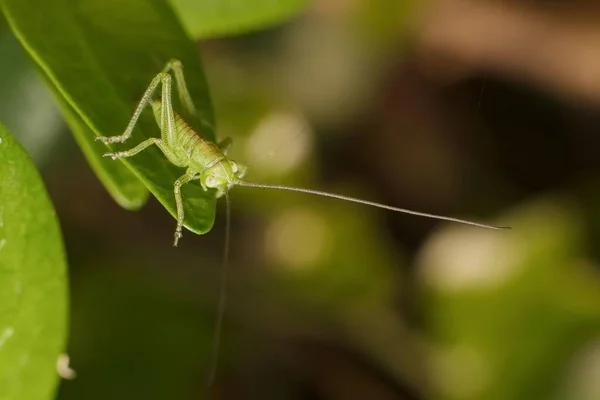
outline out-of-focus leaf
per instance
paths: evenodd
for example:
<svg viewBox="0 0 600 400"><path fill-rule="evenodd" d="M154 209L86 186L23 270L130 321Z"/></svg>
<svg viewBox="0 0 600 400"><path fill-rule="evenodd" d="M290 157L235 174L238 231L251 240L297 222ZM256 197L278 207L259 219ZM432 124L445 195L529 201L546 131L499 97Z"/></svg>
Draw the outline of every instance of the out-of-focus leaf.
<svg viewBox="0 0 600 400"><path fill-rule="evenodd" d="M250 30L265 28L283 21L289 18L309 3L307 0L186 0L169 0L175 9L188 33L195 38L203 38L243 33Z"/></svg>
<svg viewBox="0 0 600 400"><path fill-rule="evenodd" d="M537 202L514 213L507 223L515 228L509 232L474 231L470 228L454 227L434 236L424 248L420 266L427 288L427 296L431 312L428 317L435 341L432 362L437 390L444 399L499 399L550 398L573 351L590 339L595 338L600 327L600 280L585 261L582 245L583 231L576 214L568 211L568 207L547 202Z"/></svg>
<svg viewBox="0 0 600 400"><path fill-rule="evenodd" d="M37 75L22 47L5 24L0 29L0 53L7 62L0 63L0 97L6 101L0 101L0 119L9 131L14 133L19 141L38 166L44 164L50 157L54 156L55 145L64 129L60 114L44 82Z"/></svg>
<svg viewBox="0 0 600 400"><path fill-rule="evenodd" d="M57 383L56 362L65 345L67 312L66 264L61 235L55 213L41 180L31 160L2 126L0 126L0 372L0 398L5 400L50 399Z"/></svg>
<svg viewBox="0 0 600 400"><path fill-rule="evenodd" d="M192 300L180 283L173 276L172 270L162 275L165 270L161 262L155 268L141 269L120 260L108 267L104 264L94 264L94 272L81 278L73 306L73 341L70 347L70 352L76 361L78 378L61 386L59 399L73 399L100 400L116 398L129 399L194 399L204 391L205 362L208 362L214 322L211 312Z"/></svg>
<svg viewBox="0 0 600 400"><path fill-rule="evenodd" d="M131 158L114 162L115 166L105 167L110 160L100 161L100 156L109 149L95 140L93 135L112 136L120 134L125 128L137 103L153 77L160 72L170 58L180 59L186 69L186 81L200 116L199 121L188 121L194 126L199 128L208 139L214 140L214 125L212 108L200 60L193 42L188 39L172 11L165 1L126 0L109 2L96 0L61 0L52 2L33 0L26 3L19 0L1 0L0 4L13 31L43 72L50 84L60 96L63 109L84 152L101 177L107 188L121 204L133 209L143 204L146 194L137 187L133 178L117 166L121 162L125 163L172 215L176 214L172 183L185 171L170 164L157 148L151 148ZM213 193L203 191L198 184L187 184L183 189L187 228L197 233L204 233L211 229L215 216L215 201ZM159 136L159 130L150 111L142 116L132 137L128 142L114 147L118 150L131 148L146 138Z"/></svg>

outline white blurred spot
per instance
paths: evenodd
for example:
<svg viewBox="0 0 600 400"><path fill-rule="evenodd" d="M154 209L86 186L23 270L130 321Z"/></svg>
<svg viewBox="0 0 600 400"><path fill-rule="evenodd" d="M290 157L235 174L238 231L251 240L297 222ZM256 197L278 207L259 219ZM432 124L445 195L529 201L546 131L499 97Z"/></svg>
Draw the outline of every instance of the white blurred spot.
<svg viewBox="0 0 600 400"><path fill-rule="evenodd" d="M328 250L331 239L331 233L325 220L317 213L311 210L303 208L286 212L277 217L271 224L266 232L265 249L268 258L278 265L283 265L296 270L303 270L314 266L327 255Z"/></svg>
<svg viewBox="0 0 600 400"><path fill-rule="evenodd" d="M0 136L0 144L1 144L3 140Z"/></svg>
<svg viewBox="0 0 600 400"><path fill-rule="evenodd" d="M12 327L7 327L0 335L0 347L2 347L5 343L14 333L14 328Z"/></svg>
<svg viewBox="0 0 600 400"><path fill-rule="evenodd" d="M0 239L0 252L6 244L7 243L6 239ZM1 224L0 226L1 228Z"/></svg>
<svg viewBox="0 0 600 400"><path fill-rule="evenodd" d="M312 146L313 137L314 133L305 119L296 114L280 112L270 114L262 119L251 134L245 146L245 155L248 165L271 174L283 174L297 167L308 155Z"/></svg>
<svg viewBox="0 0 600 400"><path fill-rule="evenodd" d="M59 376L63 379L71 380L76 377L76 372L69 366L70 362L70 358L67 354L63 353L58 357L56 365L56 369Z"/></svg>
<svg viewBox="0 0 600 400"><path fill-rule="evenodd" d="M419 257L420 272L426 283L437 289L444 291L456 291L474 288L481 288L490 289L502 285L515 273L522 253L520 247L514 242L499 233L464 227L453 227L445 230L433 236L423 249Z"/></svg>
<svg viewBox="0 0 600 400"><path fill-rule="evenodd" d="M433 382L439 392L445 397L457 399L466 398L480 398L484 391L490 386L492 379L492 372L490 367L481 354L474 348L463 345L444 348L436 348L431 355L432 371L432 376Z"/></svg>

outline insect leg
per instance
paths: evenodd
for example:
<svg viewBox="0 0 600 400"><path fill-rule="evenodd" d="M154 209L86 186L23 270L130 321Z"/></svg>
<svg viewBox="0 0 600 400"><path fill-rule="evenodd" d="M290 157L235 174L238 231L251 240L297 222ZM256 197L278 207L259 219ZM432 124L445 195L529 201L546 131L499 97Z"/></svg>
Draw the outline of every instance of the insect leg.
<svg viewBox="0 0 600 400"><path fill-rule="evenodd" d="M130 157L142 151L150 146L154 144L157 144L162 141L158 138L151 138L144 141L133 148L127 151L113 152L106 153L102 156L106 157L110 157L114 160L121 158L125 158Z"/></svg>
<svg viewBox="0 0 600 400"><path fill-rule="evenodd" d="M106 157L110 157L114 160L120 158L125 158L133 156L149 147L154 144L156 144L166 157L170 159L175 156L170 149L161 139L157 138L151 138L145 141L144 141L136 146L130 150L110 153L106 153L102 156Z"/></svg>
<svg viewBox="0 0 600 400"><path fill-rule="evenodd" d="M191 96L188 91L183 72L183 65L179 60L175 59L171 59L166 65L162 72L173 71L175 77L175 81L177 88L178 94L182 105L190 116L195 117L197 116L197 111L194 104Z"/></svg>
<svg viewBox="0 0 600 400"><path fill-rule="evenodd" d="M165 75L170 77L167 73L161 72L152 80L141 99L126 129L122 135L109 137L101 136L96 137L96 140L100 141L106 144L113 143L121 143L129 139L138 120L145 107L150 103L153 93L161 82L164 84Z"/></svg>
<svg viewBox="0 0 600 400"><path fill-rule="evenodd" d="M177 211L177 226L176 231L174 235L174 241L173 245L177 246L179 240L182 236L182 230L184 219L184 211L182 199L181 194L181 186L197 178L197 175L188 172L176 180L174 184L174 195L176 203Z"/></svg>
<svg viewBox="0 0 600 400"><path fill-rule="evenodd" d="M153 108L156 114L158 111L155 107L160 106L160 118L161 136L166 145L172 148L176 148L175 137L176 131L175 119L172 102L172 79L171 75L163 71L161 74L162 89L161 100L153 102Z"/></svg>

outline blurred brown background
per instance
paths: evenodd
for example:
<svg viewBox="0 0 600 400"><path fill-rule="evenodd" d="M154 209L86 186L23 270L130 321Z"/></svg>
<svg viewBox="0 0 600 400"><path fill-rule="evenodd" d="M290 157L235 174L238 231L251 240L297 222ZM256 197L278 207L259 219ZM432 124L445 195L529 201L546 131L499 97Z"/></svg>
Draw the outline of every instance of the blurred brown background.
<svg viewBox="0 0 600 400"><path fill-rule="evenodd" d="M218 376L213 391L214 399L591 399L600 399L600 94L600 6L591 1L522 1L442 0L425 2L389 0L320 0L289 23L257 33L200 43L216 110L220 137L234 137L233 158L250 166L251 180L316 188L424 211L513 226L510 232L487 231L295 194L236 188L231 193L233 208L229 295ZM213 231L201 237L186 233L178 249L170 247L174 221L154 200L139 213L124 212L109 198L83 159L46 90L5 26L0 37L0 51L8 55L0 66L0 119L16 134L39 164L59 214L69 254L72 316L69 351L78 379L62 383L59 399L203 399L216 308L224 230L222 212Z"/></svg>

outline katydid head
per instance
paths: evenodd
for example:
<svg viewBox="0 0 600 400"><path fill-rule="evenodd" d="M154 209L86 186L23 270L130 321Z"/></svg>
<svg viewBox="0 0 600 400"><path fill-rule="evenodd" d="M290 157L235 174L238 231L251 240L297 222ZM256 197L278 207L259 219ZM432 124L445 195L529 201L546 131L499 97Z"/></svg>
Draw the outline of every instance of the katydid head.
<svg viewBox="0 0 600 400"><path fill-rule="evenodd" d="M214 165L206 169L201 175L200 180L203 187L208 188L213 188L217 190L217 198L221 197L229 191L232 187L240 182L246 171L246 167L231 160L225 158Z"/></svg>

